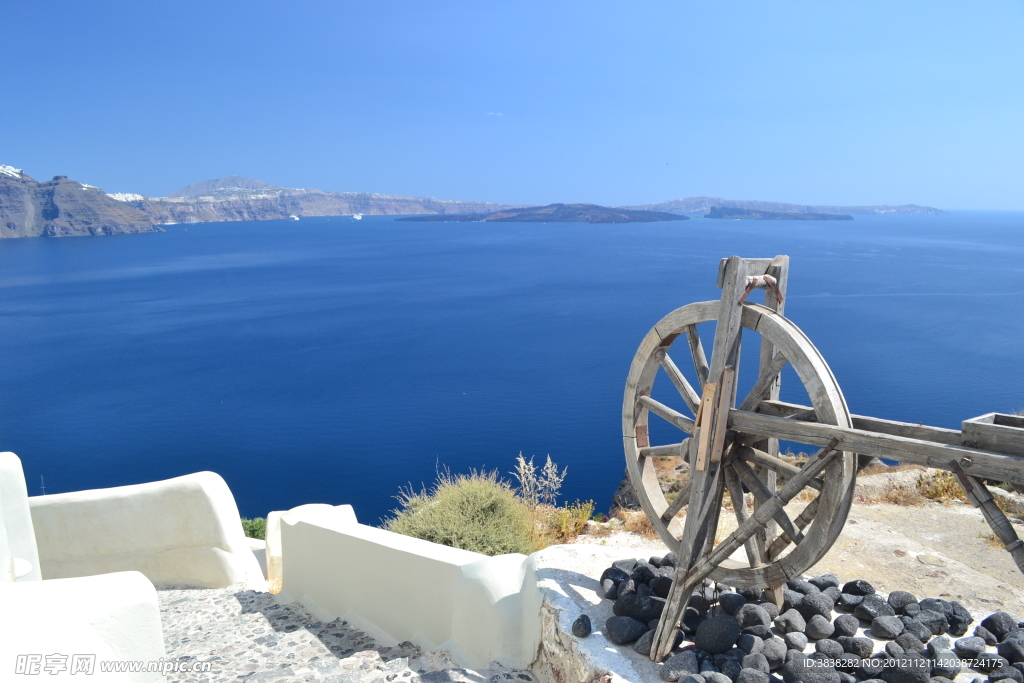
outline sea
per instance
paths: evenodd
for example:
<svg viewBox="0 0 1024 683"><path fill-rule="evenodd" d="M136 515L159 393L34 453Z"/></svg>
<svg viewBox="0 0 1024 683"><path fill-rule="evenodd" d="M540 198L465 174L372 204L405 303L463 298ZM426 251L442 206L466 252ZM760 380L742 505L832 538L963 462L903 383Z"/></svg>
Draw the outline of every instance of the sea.
<svg viewBox="0 0 1024 683"><path fill-rule="evenodd" d="M720 298L715 277L722 257L791 257L786 315L806 333L830 365L853 413L952 428L975 415L1024 409L1024 212L955 212L948 215L856 216L854 221L692 221L637 224L403 222L389 216L175 225L156 235L0 240L0 448L21 456L31 496L150 482L209 469L225 477L244 516L254 517L308 503L352 504L361 522L378 525L395 505L399 487L431 485L439 471L495 470L509 479L518 454L567 467L562 500L590 500L606 511L624 470L620 419L625 378L640 340L661 317L683 304ZM746 334L740 380L752 384L756 337ZM783 377L783 399L807 400L792 373ZM679 441L679 434L661 423L651 429L656 443ZM679 397L661 377L654 394L681 408ZM709 350L714 329L710 323L699 329ZM694 377L687 354L677 364Z"/></svg>

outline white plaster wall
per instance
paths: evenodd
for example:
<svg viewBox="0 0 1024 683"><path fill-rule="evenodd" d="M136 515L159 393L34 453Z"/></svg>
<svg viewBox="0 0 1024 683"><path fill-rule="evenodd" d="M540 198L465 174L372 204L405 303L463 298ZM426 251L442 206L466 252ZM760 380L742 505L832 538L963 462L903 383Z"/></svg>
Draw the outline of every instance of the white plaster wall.
<svg viewBox="0 0 1024 683"><path fill-rule="evenodd" d="M0 614L6 615L0 622L0 672L13 673L17 654L96 654L98 659L156 661L165 657L157 593L148 579L139 572L121 572L91 577L0 584ZM97 663L96 680L128 680L138 683L152 683L166 680L162 674L141 672L120 678L113 675L101 677ZM39 677L50 680L51 676L44 672ZM70 680L83 678L79 674Z"/></svg>
<svg viewBox="0 0 1024 683"><path fill-rule="evenodd" d="M484 669L493 660L506 667L525 668L533 661L541 637L540 598L532 566L523 554L488 557L324 515L291 512L280 519L280 535L284 572L280 600L299 601L322 619L347 618L370 630L370 634L391 644L409 640L427 650L448 649L457 665Z"/></svg>
<svg viewBox="0 0 1024 683"><path fill-rule="evenodd" d="M265 586L262 571L245 538L236 504L228 486L220 476L211 472L202 472L157 482L28 498L43 579L77 577L124 571L139 571L157 586L218 588L241 582L254 589Z"/></svg>
<svg viewBox="0 0 1024 683"><path fill-rule="evenodd" d="M26 484L20 459L13 452L2 452L0 456L0 518L2 522L0 533L0 562L5 570L0 580L13 580L9 568L10 558L19 558L26 561L31 567L28 573L15 580L22 581L40 580L41 576L32 519L29 507Z"/></svg>
<svg viewBox="0 0 1024 683"><path fill-rule="evenodd" d="M332 506L327 504L306 504L287 511L273 511L268 514L267 519L265 538L264 572L271 592L277 593L281 590L283 573L283 563L281 549L281 520L286 517L291 518L302 518L323 522L334 527L358 523L353 507L349 505Z"/></svg>

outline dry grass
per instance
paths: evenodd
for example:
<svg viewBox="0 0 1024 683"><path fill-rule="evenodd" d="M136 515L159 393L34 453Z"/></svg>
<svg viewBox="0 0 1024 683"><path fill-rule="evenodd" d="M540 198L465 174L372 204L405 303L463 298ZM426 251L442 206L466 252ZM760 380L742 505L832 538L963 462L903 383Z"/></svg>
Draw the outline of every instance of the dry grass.
<svg viewBox="0 0 1024 683"><path fill-rule="evenodd" d="M861 471L858 476L867 476L871 475L909 470L922 470L926 468L919 465L899 463L892 466L887 465L879 459L876 459Z"/></svg>
<svg viewBox="0 0 1024 683"><path fill-rule="evenodd" d="M1016 501L1000 496L993 496L996 506L1003 512L1009 515L1024 516L1024 505Z"/></svg>
<svg viewBox="0 0 1024 683"><path fill-rule="evenodd" d="M643 511L620 510L616 513L616 517L622 521L624 530L644 537L653 539L658 537L657 533L650 521Z"/></svg>
<svg viewBox="0 0 1024 683"><path fill-rule="evenodd" d="M612 533L612 529L606 524L592 521L587 523L583 533L589 536L600 538L610 536Z"/></svg>
<svg viewBox="0 0 1024 683"><path fill-rule="evenodd" d="M881 502L894 505L919 507L925 504L926 498L919 491L916 487L914 488L895 486L889 486L878 499Z"/></svg>
<svg viewBox="0 0 1024 683"><path fill-rule="evenodd" d="M984 539L988 545L997 548L1003 548L1003 544L994 533L990 532L979 532L979 538Z"/></svg>
<svg viewBox="0 0 1024 683"><path fill-rule="evenodd" d="M928 499L948 503L955 500L966 501L958 481L954 475L945 471L937 470L921 474L917 482L917 489L921 496Z"/></svg>

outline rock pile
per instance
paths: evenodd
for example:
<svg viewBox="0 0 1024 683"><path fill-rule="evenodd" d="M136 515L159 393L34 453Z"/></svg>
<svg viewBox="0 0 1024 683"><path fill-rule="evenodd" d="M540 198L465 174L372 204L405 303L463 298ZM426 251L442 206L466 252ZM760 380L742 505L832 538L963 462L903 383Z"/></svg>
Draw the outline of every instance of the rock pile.
<svg viewBox="0 0 1024 683"><path fill-rule="evenodd" d="M949 683L963 673L966 681L973 670L975 683L1024 683L1024 623L1004 611L988 615L967 635L974 618L960 602L933 598L920 598L906 591L894 591L884 596L865 580L841 581L836 575L828 574L808 579L796 578L785 584L781 607L769 602L759 589L737 590L707 579L694 591L675 636L675 647L659 671L664 681L690 683ZM603 633L610 642L649 656L654 634L674 578L676 557L673 553L647 560L628 559L615 562L599 578L604 599L614 600L613 615L605 621Z"/></svg>

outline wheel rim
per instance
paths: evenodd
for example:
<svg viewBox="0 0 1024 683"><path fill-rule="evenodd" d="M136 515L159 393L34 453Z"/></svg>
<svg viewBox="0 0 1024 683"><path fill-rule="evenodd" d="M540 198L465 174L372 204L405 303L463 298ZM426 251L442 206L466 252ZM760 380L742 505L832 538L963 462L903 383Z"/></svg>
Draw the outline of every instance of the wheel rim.
<svg viewBox="0 0 1024 683"><path fill-rule="evenodd" d="M667 418L686 438L695 408L693 397L699 397L701 386L693 387L679 374L670 371L674 365L672 350L676 349L676 360L682 365L685 355L693 359L699 384L703 384L700 365L708 366L695 329L697 325L714 322L718 317L719 301L689 304L670 313L655 325L645 337L635 356L627 379L623 408L623 436L628 476L646 515L663 541L671 548L676 548L683 529L681 516L686 507L666 521L662 515L672 513L657 478L651 454L667 454L665 449L650 449L648 419L651 412L656 411L657 419ZM831 547L842 528L852 503L856 455L845 452L830 464L816 484L820 490L789 529L796 532L797 544L779 542L776 548L785 548L759 566L728 560L715 569L710 578L738 587L776 587L813 566ZM795 371L808 395L819 423L851 427L849 410L833 374L817 349L793 323L764 306L745 303L742 315L742 329L758 333L770 342ZM667 413L649 398L658 375L667 375L687 409ZM743 436L730 432L735 439L742 440ZM685 352L679 353L680 342ZM733 466L723 462L723 468Z"/></svg>

